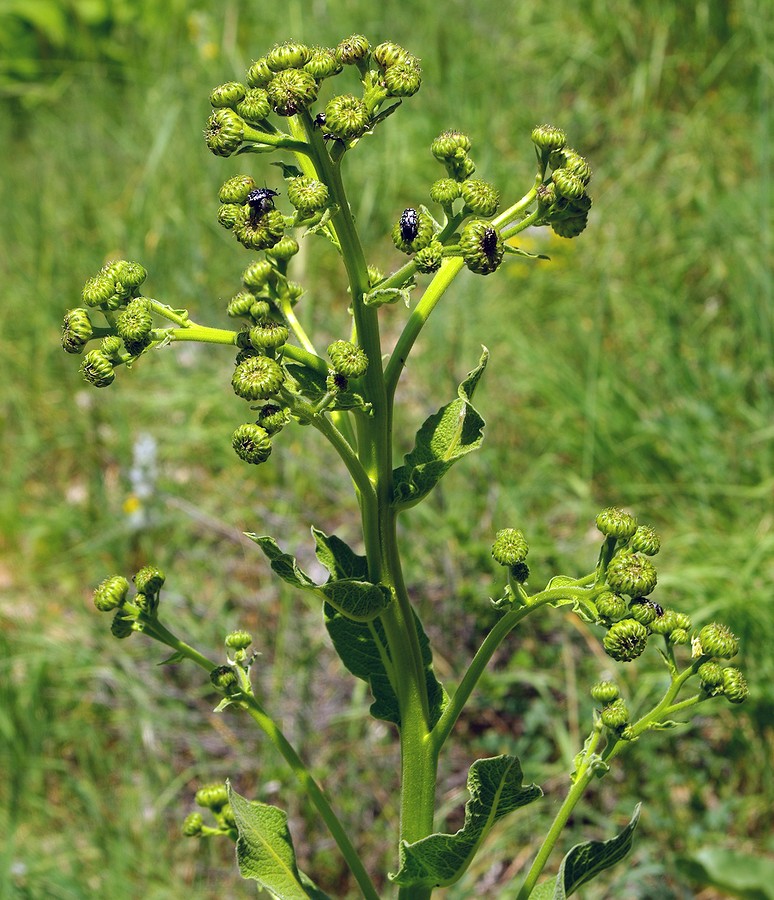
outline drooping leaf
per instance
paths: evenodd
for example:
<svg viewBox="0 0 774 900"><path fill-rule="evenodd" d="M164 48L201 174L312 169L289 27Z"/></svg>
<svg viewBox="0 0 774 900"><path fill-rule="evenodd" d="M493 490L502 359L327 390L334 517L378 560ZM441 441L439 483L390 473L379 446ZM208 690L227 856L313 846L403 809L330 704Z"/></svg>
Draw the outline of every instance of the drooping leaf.
<svg viewBox="0 0 774 900"><path fill-rule="evenodd" d="M238 834L236 852L239 869L243 878L256 881L260 887L279 900L325 900L326 896L297 868L294 848L287 824L287 814L277 807L245 799L228 785L228 798L233 811Z"/></svg>
<svg viewBox="0 0 774 900"><path fill-rule="evenodd" d="M327 569L332 579L347 579L368 580L368 566L366 557L355 553L346 543L335 535L327 535L320 530L313 527L312 532L316 545L316 555L321 564Z"/></svg>
<svg viewBox="0 0 774 900"><path fill-rule="evenodd" d="M327 604L324 608L325 624L334 646L344 665L352 674L368 683L374 700L369 712L374 717L400 726L400 714L398 700L388 675L389 653L383 627L378 619L367 623L356 622L343 616ZM430 727L434 726L440 717L447 700L446 693L434 674L430 643L416 614L415 619L424 669L430 716Z"/></svg>
<svg viewBox="0 0 774 900"><path fill-rule="evenodd" d="M629 824L616 836L606 841L590 841L578 844L567 853L562 862L556 878L538 886L530 893L530 900L565 900L579 888L590 881L603 871L611 867L625 857L632 847L633 837L640 815L640 804L637 804Z"/></svg>
<svg viewBox="0 0 774 900"><path fill-rule="evenodd" d="M478 366L470 372L459 386L457 399L446 405L426 420L417 433L414 448L404 459L404 464L394 471L394 505L403 508L413 506L429 493L456 461L479 447L483 439L484 421L470 402L476 387L487 365L489 353L484 347Z"/></svg>
<svg viewBox="0 0 774 900"><path fill-rule="evenodd" d="M281 161L276 161L269 164L279 167L282 171L283 178L288 179L292 179L303 175L303 172L297 166Z"/></svg>
<svg viewBox="0 0 774 900"><path fill-rule="evenodd" d="M368 581L351 578L332 579L321 585L316 584L298 565L294 557L282 551L271 536L245 535L259 545L269 560L272 568L284 581L295 587L312 592L328 603L345 617L360 622L370 621L384 611L391 601L391 593L385 585L375 584Z"/></svg>
<svg viewBox="0 0 774 900"><path fill-rule="evenodd" d="M467 781L470 798L466 805L464 826L454 834L435 833L412 844L402 842L400 850L400 869L393 879L400 886L447 886L457 881L468 867L479 847L495 823L514 810L530 803L542 796L542 790L535 784L527 785L523 783L520 761L515 756L503 756L477 760L470 768Z"/></svg>

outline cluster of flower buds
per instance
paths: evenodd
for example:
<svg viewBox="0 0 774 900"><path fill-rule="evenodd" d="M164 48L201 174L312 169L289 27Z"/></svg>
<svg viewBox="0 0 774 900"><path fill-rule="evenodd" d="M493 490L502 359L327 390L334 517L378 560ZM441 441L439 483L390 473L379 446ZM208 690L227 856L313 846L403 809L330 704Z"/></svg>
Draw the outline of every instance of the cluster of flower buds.
<svg viewBox="0 0 774 900"><path fill-rule="evenodd" d="M102 612L115 612L110 632L117 638L129 637L133 631L142 631L144 621L156 618L159 601L159 594L165 580L164 574L155 566L145 566L136 573L133 579L136 591L133 597L129 596L130 584L124 576L114 575L104 580L95 590L93 599L95 607Z"/></svg>
<svg viewBox="0 0 774 900"><path fill-rule="evenodd" d="M68 353L81 354L90 340L101 337L100 345L83 356L81 371L86 381L97 387L106 387L116 379L114 370L117 365L130 363L145 351L153 341L152 300L139 295L139 290L147 275L146 270L137 262L119 260L106 265L94 276L88 279L82 291L82 300L85 306L69 310L64 317L61 341L63 349ZM100 311L105 317L109 327L95 327L92 321L93 311Z"/></svg>
<svg viewBox="0 0 774 900"><path fill-rule="evenodd" d="M228 791L226 785L222 783L212 783L201 787L195 794L195 803L210 813L215 822L215 827L205 825L204 819L201 813L195 812L188 815L182 824L182 834L187 837L227 836L236 841L238 835L233 810L228 801Z"/></svg>
<svg viewBox="0 0 774 900"><path fill-rule="evenodd" d="M498 531L491 549L492 555L496 562L500 565L508 568L510 578L518 584L525 584L529 576L529 568L526 562L529 549L526 539L520 530L513 528L506 528Z"/></svg>
<svg viewBox="0 0 774 900"><path fill-rule="evenodd" d="M538 190L538 200L542 224L548 224L558 236L566 238L576 237L585 229L592 202L587 192L592 172L587 160L574 150L566 146L566 136L560 129L550 125L542 125L533 129L532 138L537 150L540 171L544 179Z"/></svg>
<svg viewBox="0 0 774 900"><path fill-rule="evenodd" d="M268 120L272 113L281 117L308 115L324 81L340 74L346 67L355 66L360 76L362 89L359 95L348 93L334 96L314 119L324 130L325 136L347 147L375 126L392 108L382 111L381 106L391 98L410 97L418 91L421 83L421 68L418 60L398 44L387 42L372 47L363 35L351 35L334 48L309 46L296 42L286 42L275 46L264 56L254 61L246 72L245 83L230 82L214 88L209 99L214 110L206 125L205 138L208 148L218 156L230 156L246 146L266 145L267 132L277 132Z"/></svg>

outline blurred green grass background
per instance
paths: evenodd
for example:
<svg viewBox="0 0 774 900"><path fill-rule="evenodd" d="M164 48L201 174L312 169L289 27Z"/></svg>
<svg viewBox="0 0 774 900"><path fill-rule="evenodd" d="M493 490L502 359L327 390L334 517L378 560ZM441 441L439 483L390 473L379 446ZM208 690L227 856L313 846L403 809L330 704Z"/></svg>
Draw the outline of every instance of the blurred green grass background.
<svg viewBox="0 0 774 900"><path fill-rule="evenodd" d="M297 428L282 435L269 464L251 472L233 457L228 438L244 412L228 385L231 353L185 346L144 361L105 392L88 389L59 345L60 320L89 276L110 256L138 259L150 270L147 292L209 324L220 324L248 257L215 223L218 186L231 174L250 170L260 183L277 178L262 157L218 161L201 141L211 87L242 75L250 61L286 37L330 45L354 31L399 42L423 59L424 88L347 163L352 202L373 263L388 270L399 263L388 232L404 207L426 202L427 187L441 172L427 149L434 135L453 126L471 135L478 173L515 199L532 179L531 127L544 120L561 126L594 167L590 228L576 241L529 238L552 262L513 262L495 278L462 277L430 321L403 384L399 443L405 451L422 419L449 398L486 343L493 357L476 402L489 425L484 450L455 468L429 502L405 517L408 580L434 644L439 675L454 683L493 617L487 598L499 589L488 550L495 529L514 524L528 534L536 586L556 572L586 571L596 556L593 517L601 505L625 505L662 532L658 600L689 612L697 624L723 618L740 634L752 698L741 710L715 703L691 727L641 741L576 816L565 842L610 836L641 797L646 805L634 854L583 896L657 898L730 896L697 882L678 864L705 846L772 856L774 680L773 351L771 256L771 14L763 0L469 4L330 2L246 3L232 0L8 0L0 9L0 236L1 456L0 550L0 898L237 898L253 891L235 875L231 847L181 840L178 827L200 782L230 777L241 792L288 808L301 862L334 897L354 896L339 859L270 747L235 717L212 715L213 695L190 670L158 667L159 649L136 638L118 645L90 604L91 588L106 575L154 562L168 571L166 602L180 630L213 656L231 627L252 629L260 650L256 682L360 839L371 868L391 869L397 757L388 731L360 720L369 698L342 673L320 625L319 612L278 587L243 531L268 531L301 555L310 554L309 524L357 542L355 508L333 458L317 437ZM467 712L440 775L441 827L459 828L466 768L475 756L515 751L548 797L498 828L473 870L446 897L505 897L552 815L592 711L586 688L608 667L594 635L556 613L508 642ZM347 331L346 297L333 255L309 241L293 275L309 289L299 311L321 345ZM148 435L158 449L153 494L133 518L132 458ZM657 659L619 676L633 702L658 689L661 673ZM396 334L406 311L385 309L385 334Z"/></svg>

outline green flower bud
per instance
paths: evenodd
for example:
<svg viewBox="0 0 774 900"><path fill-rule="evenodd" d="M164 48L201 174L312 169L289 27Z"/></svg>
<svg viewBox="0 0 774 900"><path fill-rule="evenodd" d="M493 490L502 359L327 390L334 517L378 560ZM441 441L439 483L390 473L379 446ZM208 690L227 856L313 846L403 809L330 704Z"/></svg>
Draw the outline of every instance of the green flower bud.
<svg viewBox="0 0 774 900"><path fill-rule="evenodd" d="M286 69L277 72L267 87L269 102L276 113L281 116L289 117L308 107L316 100L318 92L318 84L310 74L302 70L296 69Z"/></svg>
<svg viewBox="0 0 774 900"><path fill-rule="evenodd" d="M270 115L271 109L267 92L262 88L250 88L246 93L243 99L238 102L235 108L237 113L246 121L254 123L259 123L264 120Z"/></svg>
<svg viewBox="0 0 774 900"><path fill-rule="evenodd" d="M443 162L453 159L463 159L471 148L471 143L469 137L462 133L451 130L444 132L435 139L431 145L431 152L438 160Z"/></svg>
<svg viewBox="0 0 774 900"><path fill-rule="evenodd" d="M237 82L229 82L220 85L212 90L210 97L210 103L213 108L233 108L246 96L246 88L241 84Z"/></svg>
<svg viewBox="0 0 774 900"><path fill-rule="evenodd" d="M339 74L343 69L343 64L337 57L335 49L324 47L315 47L311 49L309 60L304 64L304 70L310 74L318 81Z"/></svg>
<svg viewBox="0 0 774 900"><path fill-rule="evenodd" d="M293 304L304 294L304 287L297 282L292 281L288 281L278 288L278 295L281 300L287 300Z"/></svg>
<svg viewBox="0 0 774 900"><path fill-rule="evenodd" d="M434 182L430 189L430 198L435 202L441 205L449 205L461 196L461 192L460 183L451 178L443 178Z"/></svg>
<svg viewBox="0 0 774 900"><path fill-rule="evenodd" d="M632 618L644 625L649 625L659 616L659 610L663 614L661 607L653 603L644 597L634 597L629 604L629 613Z"/></svg>
<svg viewBox="0 0 774 900"><path fill-rule="evenodd" d="M675 627L687 631L692 631L692 623L690 617L683 613L674 611Z"/></svg>
<svg viewBox="0 0 774 900"><path fill-rule="evenodd" d="M724 695L729 702L736 704L744 702L749 695L749 689L746 680L741 672L738 668L729 666L723 669L723 691Z"/></svg>
<svg viewBox="0 0 774 900"><path fill-rule="evenodd" d="M267 403L259 410L256 424L263 428L270 436L280 431L288 422L290 418L290 414L289 410L272 403Z"/></svg>
<svg viewBox="0 0 774 900"><path fill-rule="evenodd" d="M686 645L690 643L691 637L689 631L681 628L675 628L668 636L670 642L677 645Z"/></svg>
<svg viewBox="0 0 774 900"><path fill-rule="evenodd" d="M187 837L194 837L200 835L203 829L203 819L200 813L190 813L185 819L181 828L183 835Z"/></svg>
<svg viewBox="0 0 774 900"><path fill-rule="evenodd" d="M111 385L115 378L115 374L112 361L99 350L93 350L86 354L81 364L80 369L81 373L86 381L96 387L102 388Z"/></svg>
<svg viewBox="0 0 774 900"><path fill-rule="evenodd" d="M274 46L266 55L266 66L275 73L283 70L299 68L305 65L311 56L311 51L306 45L289 41Z"/></svg>
<svg viewBox="0 0 774 900"><path fill-rule="evenodd" d="M564 148L563 152L564 160L563 168L568 172L580 179L584 186L591 181L592 171L586 159L571 148Z"/></svg>
<svg viewBox="0 0 774 900"><path fill-rule="evenodd" d="M256 322L269 317L271 310L270 304L265 300L256 300L250 307L249 314Z"/></svg>
<svg viewBox="0 0 774 900"><path fill-rule="evenodd" d="M244 132L244 122L234 111L228 108L221 108L216 110L207 122L204 133L207 146L214 155L225 157L231 156L241 145Z"/></svg>
<svg viewBox="0 0 774 900"><path fill-rule="evenodd" d="M107 273L102 270L99 274L88 279L82 290L82 298L87 307L97 307L107 303L115 295L115 279Z"/></svg>
<svg viewBox="0 0 774 900"><path fill-rule="evenodd" d="M476 167L472 159L466 156L458 160L454 160L446 162L447 169L453 177L461 181L469 178L475 172Z"/></svg>
<svg viewBox="0 0 774 900"><path fill-rule="evenodd" d="M414 259L418 272L425 274L436 272L441 266L443 259L443 245L438 241L434 240L426 247L421 249L415 254Z"/></svg>
<svg viewBox="0 0 774 900"><path fill-rule="evenodd" d="M99 611L106 612L119 608L125 602L129 588L129 582L123 576L115 575L102 581L95 590L93 600L95 606Z"/></svg>
<svg viewBox="0 0 774 900"><path fill-rule="evenodd" d="M566 135L562 130L554 126L548 125L537 126L532 130L531 137L532 141L543 151L549 151L558 150L564 147L566 143Z"/></svg>
<svg viewBox="0 0 774 900"><path fill-rule="evenodd" d="M121 359L122 354L122 350L124 346L120 337L116 335L109 335L100 340L99 351L114 364L118 363Z"/></svg>
<svg viewBox="0 0 774 900"><path fill-rule="evenodd" d="M283 324L271 319L265 318L260 320L249 332L249 337L251 345L258 350L275 350L287 342L289 334L288 328Z"/></svg>
<svg viewBox="0 0 774 900"><path fill-rule="evenodd" d="M344 94L331 99L325 109L325 125L326 131L345 141L360 137L368 128L370 124L370 118L368 110L363 101L351 94Z"/></svg>
<svg viewBox="0 0 774 900"><path fill-rule="evenodd" d="M270 263L264 260L252 262L242 274L242 281L245 287L254 290L259 290L266 285L274 270Z"/></svg>
<svg viewBox="0 0 774 900"><path fill-rule="evenodd" d="M629 712L625 702L620 698L604 708L601 713L601 720L603 725L611 730L618 731L622 730L629 722Z"/></svg>
<svg viewBox="0 0 774 900"><path fill-rule="evenodd" d="M87 310L82 308L68 310L64 318L62 327L61 344L65 351L72 354L80 354L92 336L93 332L92 324Z"/></svg>
<svg viewBox="0 0 774 900"><path fill-rule="evenodd" d="M370 49L369 41L362 35L358 34L353 34L339 43L335 50L336 58L344 65L348 65L355 64L364 60L368 57Z"/></svg>
<svg viewBox="0 0 774 900"><path fill-rule="evenodd" d="M699 677L701 690L705 693L711 696L722 693L724 669L720 664L714 661L708 661L699 666L697 673Z"/></svg>
<svg viewBox="0 0 774 900"><path fill-rule="evenodd" d="M255 221L251 221L250 217L243 213L234 226L234 234L238 241L249 249L264 250L271 248L284 236L285 224L284 218L279 210L273 209L266 212Z"/></svg>
<svg viewBox="0 0 774 900"><path fill-rule="evenodd" d="M608 591L601 594L594 601L596 605L598 614L602 617L614 621L623 618L627 611L626 601L619 595Z"/></svg>
<svg viewBox="0 0 774 900"><path fill-rule="evenodd" d="M675 611L671 609L663 609L657 604L653 604L656 608L657 616L650 624L651 633L663 635L669 637L674 630L677 629L677 619Z"/></svg>
<svg viewBox="0 0 774 900"><path fill-rule="evenodd" d="M411 208L407 208L393 228L391 236L396 248L405 253L409 254L425 248L432 242L435 235L432 217L426 212L417 212Z"/></svg>
<svg viewBox="0 0 774 900"><path fill-rule="evenodd" d="M246 80L248 85L252 88L265 88L274 77L274 72L268 67L266 57L262 57L252 63L246 74Z"/></svg>
<svg viewBox="0 0 774 900"><path fill-rule="evenodd" d="M313 178L304 176L299 176L289 181L287 191L288 199L293 206L305 217L322 210L329 204L329 191L325 184Z"/></svg>
<svg viewBox="0 0 774 900"><path fill-rule="evenodd" d="M124 639L130 637L134 630L134 624L132 620L126 618L121 610L116 612L111 624L111 634L118 639Z"/></svg>
<svg viewBox="0 0 774 900"><path fill-rule="evenodd" d="M244 216L244 212L241 205L229 204L224 204L219 207L217 214L217 219L218 223L228 230L232 230L237 223L243 220Z"/></svg>
<svg viewBox="0 0 774 900"><path fill-rule="evenodd" d="M248 316L252 305L255 301L255 297L250 291L240 291L232 297L227 306L227 313L229 317L235 318Z"/></svg>
<svg viewBox="0 0 774 900"><path fill-rule="evenodd" d="M619 551L613 558L608 566L606 576L607 583L612 591L633 596L646 596L652 592L657 582L657 574L655 568L648 558L638 553L632 553L628 551Z"/></svg>
<svg viewBox="0 0 774 900"><path fill-rule="evenodd" d="M165 575L161 570L153 566L145 566L136 573L133 579L138 592L144 594L151 596L158 594L165 581Z"/></svg>
<svg viewBox="0 0 774 900"><path fill-rule="evenodd" d="M512 580L520 584L525 584L529 577L530 571L528 565L523 562L519 562L509 567L509 575Z"/></svg>
<svg viewBox="0 0 774 900"><path fill-rule="evenodd" d="M119 336L127 343L143 343L149 337L153 327L153 321L150 301L143 297L138 297L131 300L127 306L116 318L116 329Z"/></svg>
<svg viewBox="0 0 774 900"><path fill-rule="evenodd" d="M563 238L571 239L580 235L585 229L588 223L588 216L584 214L561 219L553 220L549 223L551 228L556 235Z"/></svg>
<svg viewBox="0 0 774 900"><path fill-rule="evenodd" d="M228 634L225 639L225 643L226 647L236 650L243 650L250 646L253 640L252 636L246 631L242 630L238 630Z"/></svg>
<svg viewBox="0 0 774 900"><path fill-rule="evenodd" d="M637 658L644 652L648 637L648 631L645 626L633 619L627 618L611 625L603 640L603 646L607 654L617 661L629 662Z"/></svg>
<svg viewBox="0 0 774 900"><path fill-rule="evenodd" d="M585 192L585 186L581 179L577 177L565 169L558 169L552 173L552 180L556 188L556 192L560 196L570 200L579 198L583 196Z"/></svg>
<svg viewBox="0 0 774 900"><path fill-rule="evenodd" d="M630 547L633 551L642 553L648 556L654 556L660 551L660 539L658 535L652 527L645 525L640 525L636 530L630 541Z"/></svg>
<svg viewBox="0 0 774 900"><path fill-rule="evenodd" d="M409 97L417 93L421 85L421 70L419 66L411 63L398 63L387 68L384 72L383 81L389 96L398 97Z"/></svg>
<svg viewBox="0 0 774 900"><path fill-rule="evenodd" d="M259 425L250 423L239 426L232 435L232 446L239 458L248 463L256 465L263 463L269 458L272 449L270 437L267 431Z"/></svg>
<svg viewBox="0 0 774 900"><path fill-rule="evenodd" d="M231 829L236 829L236 819L232 807L228 803L221 812L219 817L221 826L222 828Z"/></svg>
<svg viewBox="0 0 774 900"><path fill-rule="evenodd" d="M635 518L619 508L610 507L601 511L596 518L596 525L600 532L606 536L622 539L630 538L635 534L637 527L637 523Z"/></svg>
<svg viewBox="0 0 774 900"><path fill-rule="evenodd" d="M368 366L368 357L361 348L350 342L342 340L337 340L329 345L327 352L336 373L343 375L347 378L358 378L365 374Z"/></svg>
<svg viewBox="0 0 774 900"><path fill-rule="evenodd" d="M529 549L528 544L522 532L514 528L507 528L497 531L491 550L492 555L496 562L503 566L513 566L524 561L528 555Z"/></svg>
<svg viewBox="0 0 774 900"><path fill-rule="evenodd" d="M461 195L468 209L476 215L490 217L496 213L500 200L500 194L493 186L484 181L467 179L460 184Z"/></svg>
<svg viewBox="0 0 774 900"><path fill-rule="evenodd" d="M232 387L237 395L249 401L268 399L280 390L284 382L285 374L283 368L275 361L265 356L257 356L246 359L237 365L232 378Z"/></svg>
<svg viewBox="0 0 774 900"><path fill-rule="evenodd" d="M412 56L405 49L394 43L390 42L383 42L376 46L372 52L372 58L378 63L381 68L386 69L397 64L404 62Z"/></svg>
<svg viewBox="0 0 774 900"><path fill-rule="evenodd" d="M348 378L344 375L331 369L328 374L326 380L326 389L328 392L333 394L345 392L349 386Z"/></svg>
<svg viewBox="0 0 774 900"><path fill-rule="evenodd" d="M593 685L590 692L592 697L596 702L608 705L617 700L621 694L617 685L611 681L600 681Z"/></svg>
<svg viewBox="0 0 774 900"><path fill-rule="evenodd" d="M243 205L247 200L248 194L257 187L255 180L250 175L238 175L229 179L220 187L218 195L219 202L223 204L232 204Z"/></svg>
<svg viewBox="0 0 774 900"><path fill-rule="evenodd" d="M369 283L369 287L373 287L383 280L385 276L384 272L376 266L370 265L367 267Z"/></svg>
<svg viewBox="0 0 774 900"><path fill-rule="evenodd" d="M228 803L228 793L225 784L219 783L212 783L203 786L196 792L194 800L198 806L209 809L217 813ZM230 667L224 666L214 670L211 676L220 671L220 668L231 671Z"/></svg>
<svg viewBox="0 0 774 900"><path fill-rule="evenodd" d="M300 247L297 241L291 237L285 236L271 247L266 250L266 255L271 258L280 261L286 261L290 259L299 252Z"/></svg>
<svg viewBox="0 0 774 900"><path fill-rule="evenodd" d="M487 275L495 271L501 264L504 254L504 245L498 232L487 222L480 220L471 220L462 231L460 242L460 252L467 268L476 274Z"/></svg>
<svg viewBox="0 0 774 900"><path fill-rule="evenodd" d="M699 634L699 640L703 653L707 655L724 659L731 659L739 652L739 639L732 633L728 627L720 623L710 623L702 628Z"/></svg>

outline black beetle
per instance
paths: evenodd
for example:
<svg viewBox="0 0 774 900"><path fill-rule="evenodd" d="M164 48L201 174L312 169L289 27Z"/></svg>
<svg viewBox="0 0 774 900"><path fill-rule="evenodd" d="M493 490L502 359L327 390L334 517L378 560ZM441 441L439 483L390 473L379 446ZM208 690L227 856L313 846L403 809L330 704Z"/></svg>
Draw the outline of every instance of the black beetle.
<svg viewBox="0 0 774 900"><path fill-rule="evenodd" d="M409 243L413 242L416 238L418 234L418 217L416 209L412 208L406 208L402 213L399 224L401 236L404 242Z"/></svg>
<svg viewBox="0 0 774 900"><path fill-rule="evenodd" d="M268 188L255 188L247 195L246 202L250 206L249 223L253 228L257 225L261 217L274 208L274 203L272 198L278 195L278 192Z"/></svg>
<svg viewBox="0 0 774 900"><path fill-rule="evenodd" d="M484 254L490 259L494 256L497 246L497 233L493 227L489 226L485 230L481 242L481 248Z"/></svg>

